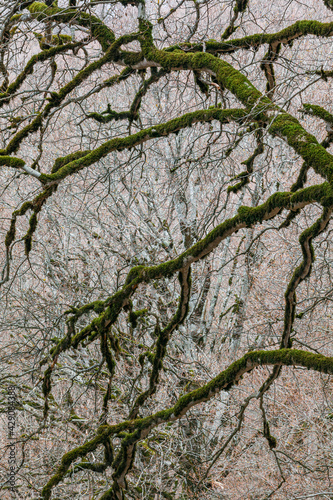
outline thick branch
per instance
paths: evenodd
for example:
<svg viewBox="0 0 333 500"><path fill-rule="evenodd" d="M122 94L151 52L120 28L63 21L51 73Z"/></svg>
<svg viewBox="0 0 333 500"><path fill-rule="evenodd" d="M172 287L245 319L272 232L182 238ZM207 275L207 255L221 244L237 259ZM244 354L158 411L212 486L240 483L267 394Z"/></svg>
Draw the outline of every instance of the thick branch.
<svg viewBox="0 0 333 500"><path fill-rule="evenodd" d="M58 470L43 489L42 496L44 500L50 499L52 488L62 480L71 465L77 458L82 457L93 451L107 440L111 435L117 435L121 432L128 431L127 437L123 440L122 446L133 446L148 435L151 430L162 424L176 421L186 414L189 409L211 399L222 390L229 390L247 373L259 366L279 365L284 366L299 366L326 374L333 375L333 358L300 350L286 349L272 351L257 351L251 352L235 362L204 386L189 393L180 398L174 406L166 410L160 411L150 416L120 423L116 425L104 425L100 427L98 435L90 441L64 455ZM112 465L117 467L113 476L120 489L124 486L124 478L122 474L126 467L127 471L127 462L121 461ZM117 496L109 497L105 498L118 498Z"/></svg>

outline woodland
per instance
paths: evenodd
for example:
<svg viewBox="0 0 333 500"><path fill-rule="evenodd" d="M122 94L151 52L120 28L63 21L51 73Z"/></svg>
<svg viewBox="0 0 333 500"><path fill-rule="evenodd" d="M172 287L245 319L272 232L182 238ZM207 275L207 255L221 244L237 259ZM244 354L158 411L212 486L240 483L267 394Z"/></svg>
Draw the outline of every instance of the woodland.
<svg viewBox="0 0 333 500"><path fill-rule="evenodd" d="M5 499L159 500L168 499L274 500L333 499L333 333L332 218L333 204L333 0L80 0L32 1L0 0L0 498Z"/></svg>

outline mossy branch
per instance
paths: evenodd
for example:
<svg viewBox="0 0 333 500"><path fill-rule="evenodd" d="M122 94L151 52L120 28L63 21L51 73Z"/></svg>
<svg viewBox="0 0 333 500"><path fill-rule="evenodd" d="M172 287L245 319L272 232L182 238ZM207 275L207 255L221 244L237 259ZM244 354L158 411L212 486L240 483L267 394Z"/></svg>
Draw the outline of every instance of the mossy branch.
<svg viewBox="0 0 333 500"><path fill-rule="evenodd" d="M286 290L285 297L285 302L284 329L280 346L281 348L290 347L290 337L295 316L296 300L296 290L300 283L310 275L315 256L312 244L312 240L325 230L330 220L333 208L324 208L323 215L310 227L303 231L299 239L303 255L303 259L300 265L295 270Z"/></svg>
<svg viewBox="0 0 333 500"><path fill-rule="evenodd" d="M44 183L51 182L57 182L79 171L84 168L93 164L113 151L121 151L126 149L130 149L149 140L160 137L167 136L172 133L176 133L183 128L190 127L198 122L205 123L218 119L221 123L228 123L231 121L236 121L240 123L248 118L248 114L245 110L237 109L222 110L216 107L215 109L201 110L186 114L162 124L145 129L123 138L115 138L106 142L81 158L70 161L56 171L50 174L42 174L41 179Z"/></svg>
<svg viewBox="0 0 333 500"><path fill-rule="evenodd" d="M264 72L266 77L267 83L266 88L267 96L272 99L276 85L274 69L273 62L277 60L279 53L281 49L281 42L275 42L274 44L270 44L268 51L265 55L261 63L261 68Z"/></svg>
<svg viewBox="0 0 333 500"><path fill-rule="evenodd" d="M304 103L301 112L308 115L317 117L321 119L326 122L326 123L330 128L330 132L333 132L333 115L321 106L307 103Z"/></svg>
<svg viewBox="0 0 333 500"><path fill-rule="evenodd" d="M72 23L90 29L92 36L98 40L104 52L106 52L115 40L115 36L112 30L105 25L99 18L90 14L83 12L79 12L75 9L68 9L60 8L55 5L49 6L42 2L33 2L28 8L32 16L32 18L41 21L49 21L51 17L53 21L67 24Z"/></svg>
<svg viewBox="0 0 333 500"><path fill-rule="evenodd" d="M253 172L254 163L256 158L264 152L264 146L263 142L262 131L259 129L256 134L257 138L257 146L255 150L251 156L246 160L242 164L246 166L246 171L244 171L239 174L232 180L236 180L241 179L236 185L228 187L227 192L231 192L236 193L240 190L247 184L248 184L250 180L250 176Z"/></svg>
<svg viewBox="0 0 333 500"><path fill-rule="evenodd" d="M299 171L298 176L296 180L292 185L290 189L291 192L295 192L298 190L303 188L306 183L307 179L307 174L310 167L305 161ZM280 226L280 228L284 228L289 226L292 220L300 213L300 209L290 211L285 220ZM326 137L320 144L326 149L329 147L333 140L333 134L329 132ZM322 109L326 114L327 113L324 109L320 107L320 114ZM325 113L325 118L330 118L326 115Z"/></svg>
<svg viewBox="0 0 333 500"><path fill-rule="evenodd" d="M79 47L83 45L84 42L78 42L74 43L70 43L50 48L32 56L21 73L17 77L14 82L13 82L7 87L6 92L0 93L0 107L8 103L15 93L21 86L29 75L33 73L34 68L36 64L40 62L44 62L54 57L54 56Z"/></svg>
<svg viewBox="0 0 333 500"><path fill-rule="evenodd" d="M260 366L278 365L283 366L299 366L325 374L333 375L333 358L300 350L288 349L282 349L273 351L252 351L233 363L225 370L205 385L181 397L173 407L160 411L150 416L127 421L114 425L105 425L101 426L95 438L65 454L57 471L43 489L42 494L43 500L50 500L52 489L61 482L72 463L80 457L84 457L90 452L94 451L109 438L125 431L127 432L127 436L123 441L122 446L134 447L138 441L145 439L151 430L162 424L178 420L186 414L189 409L211 399L222 390L228 391L247 373ZM120 490L124 484L124 478L122 471L123 461L112 464L118 467L113 477Z"/></svg>
<svg viewBox="0 0 333 500"><path fill-rule="evenodd" d="M333 23L322 23L318 21L311 20L311 21L303 20L297 22L278 32L274 33L260 33L246 36L241 38L237 38L229 41L224 41L220 42L216 40L209 40L205 42L205 46L201 43L184 43L175 45L165 49L170 52L177 50L185 50L188 52L200 52L205 51L212 54L230 54L242 49L250 50L251 48L256 50L261 46L266 44L271 45L280 44L289 45L295 40L308 35L315 35L321 37L329 37L333 36Z"/></svg>

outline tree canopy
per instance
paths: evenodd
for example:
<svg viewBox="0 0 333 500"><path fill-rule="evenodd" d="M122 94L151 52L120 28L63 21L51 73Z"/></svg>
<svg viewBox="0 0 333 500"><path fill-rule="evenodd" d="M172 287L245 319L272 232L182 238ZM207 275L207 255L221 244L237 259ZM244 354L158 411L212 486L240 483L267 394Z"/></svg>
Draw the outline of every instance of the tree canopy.
<svg viewBox="0 0 333 500"><path fill-rule="evenodd" d="M1 378L2 418L5 423L9 387L16 389L15 489L8 483L10 448L3 424L1 489L20 498L144 499L199 498L244 499L332 497L332 343L331 308L333 293L330 219L333 211L333 136L332 69L333 3L329 0L318 2L239 0L119 0L63 0L43 2L1 1L0 51L1 199Z"/></svg>

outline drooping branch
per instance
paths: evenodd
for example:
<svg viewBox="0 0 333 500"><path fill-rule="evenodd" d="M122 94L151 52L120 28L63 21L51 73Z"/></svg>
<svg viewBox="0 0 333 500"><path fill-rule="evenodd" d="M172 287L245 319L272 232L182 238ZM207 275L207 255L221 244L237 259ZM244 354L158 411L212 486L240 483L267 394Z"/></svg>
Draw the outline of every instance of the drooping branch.
<svg viewBox="0 0 333 500"><path fill-rule="evenodd" d="M274 44L270 44L268 50L263 59L261 63L261 68L264 72L266 77L267 83L266 88L267 96L272 100L274 93L276 85L274 68L273 64L278 58L279 53L281 48L281 42L275 42Z"/></svg>
<svg viewBox="0 0 333 500"><path fill-rule="evenodd" d="M38 195L31 201L24 202L20 208L14 211L11 218L10 227L5 238L6 258L6 262L2 273L2 277L0 282L0 286L9 280L11 246L15 239L16 233L16 226L17 218L26 214L30 209L33 212L29 220L29 227L24 237L25 247L25 253L28 257L32 247L32 238L37 228L37 216L40 211L47 200L57 189L56 184L51 186L48 186ZM3 157L0 156L0 164Z"/></svg>
<svg viewBox="0 0 333 500"><path fill-rule="evenodd" d="M312 240L325 230L330 220L333 208L332 206L324 209L323 215L310 227L303 231L299 239L303 256L303 260L300 265L296 268L287 288L285 295L285 306L284 329L280 345L281 348L285 348L289 346L291 332L295 316L296 298L296 290L300 283L310 275L313 262L315 258L314 252L312 244Z"/></svg>
<svg viewBox="0 0 333 500"><path fill-rule="evenodd" d="M181 290L180 303L174 316L167 326L158 333L158 338L156 343L155 352L152 361L152 370L149 383L149 388L138 396L134 404L129 416L130 419L136 418L140 407L148 398L155 393L158 385L160 372L163 366L163 359L166 354L166 346L174 330L179 327L187 316L190 297L191 280L190 275L191 268L187 267L179 273L179 279L181 286Z"/></svg>

